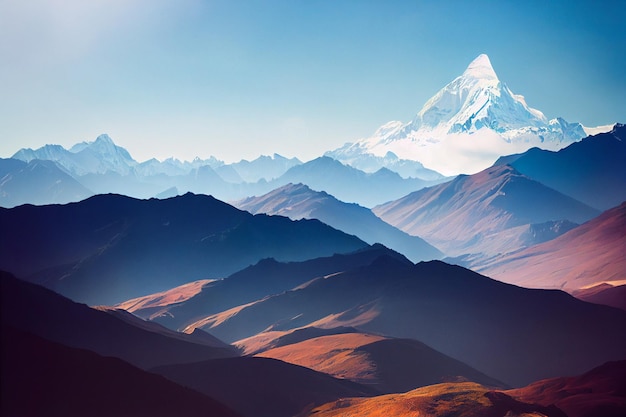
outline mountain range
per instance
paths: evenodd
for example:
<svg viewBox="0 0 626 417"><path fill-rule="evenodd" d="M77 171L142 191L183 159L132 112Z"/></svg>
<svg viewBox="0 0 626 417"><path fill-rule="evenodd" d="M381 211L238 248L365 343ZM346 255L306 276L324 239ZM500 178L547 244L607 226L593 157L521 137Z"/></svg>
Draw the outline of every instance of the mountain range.
<svg viewBox="0 0 626 417"><path fill-rule="evenodd" d="M58 145L18 150L12 158L0 160L0 416L185 416L266 417L418 415L475 416L613 417L625 415L626 306L624 302L626 260L626 127L621 124L590 129L558 118L549 120L499 80L487 55L480 55L455 79L429 100L409 123L389 122L372 135L306 162L276 154L228 164L217 159L137 161L107 135L66 148Z"/></svg>
<svg viewBox="0 0 626 417"><path fill-rule="evenodd" d="M303 163L296 159L288 159L276 154L271 157L262 156L253 161L244 160L231 164L226 164L213 158L208 160L195 159L191 162L181 162L171 158L162 162L152 159L142 163L135 161L125 149L116 145L108 135L101 135L95 141L78 144L68 150L58 145L47 145L38 149L21 149L10 159L0 160L0 202L6 208L25 203L44 204L74 202L94 194L116 193L139 198L147 198L164 195L168 197L187 192L209 194L226 201L264 194L285 184L302 182L315 189L324 190L343 200L371 206L397 198L417 189L444 181L444 177L436 172L419 168L419 163L387 158L388 165L415 176L404 178L397 173L381 166L377 171L368 173L342 164L328 157L322 157ZM22 161L35 165L44 163L39 160L46 162L49 171L55 170L54 176L44 172L31 173L21 180L15 173L10 175ZM64 181L58 181L53 176L62 177ZM41 191L53 188L54 193Z"/></svg>
<svg viewBox="0 0 626 417"><path fill-rule="evenodd" d="M409 235L383 221L366 208L358 205L345 203L325 192L314 191L304 184L288 184L260 197L251 197L232 203L237 207L255 214L261 213L286 216L293 220L306 219L317 219L337 229L356 236L370 244L380 243L405 255L414 262L441 258L443 254L437 249L418 237Z"/></svg>
<svg viewBox="0 0 626 417"><path fill-rule="evenodd" d="M470 176L461 175L449 182L414 192L400 199L375 207L373 212L388 223L410 234L422 237L448 255L477 254L486 257L514 251L540 241L550 239L580 223L593 218L599 211L527 177L508 165L499 165Z"/></svg>
<svg viewBox="0 0 626 417"><path fill-rule="evenodd" d="M82 200L93 195L93 192L88 189L66 172L54 162L49 160L32 160L27 163L16 159L0 159L0 207L12 207L24 204L58 204Z"/></svg>
<svg viewBox="0 0 626 417"><path fill-rule="evenodd" d="M561 118L548 120L541 112L528 106L523 96L515 94L498 78L487 55L482 54L469 64L466 70L427 101L412 121L405 123L394 121L381 126L372 136L343 146L325 154L340 161L355 165L362 164L361 160L371 156L384 157L389 151L400 158L419 161L427 167L448 175L481 171L493 163L499 156L524 151L535 146L545 149L558 150L587 136L583 126L578 123L569 123Z"/></svg>
<svg viewBox="0 0 626 417"><path fill-rule="evenodd" d="M355 237L336 230L316 220L293 221L279 216L253 215L205 195L186 195L165 200L140 200L118 195L98 195L78 203L47 206L21 206L10 209L0 208L0 267L30 281L40 283L73 299L91 304L112 304L129 298L165 290L193 280L223 277L268 257L286 261L302 260L365 248L367 244Z"/></svg>
<svg viewBox="0 0 626 417"><path fill-rule="evenodd" d="M434 261L414 265L403 258L383 254L367 265L353 268L335 267L334 272L293 281L292 289L230 307L223 304L213 309L207 300L221 300L220 292L211 293L209 285L204 301L191 299L178 304L166 314L157 316L153 319L169 327L184 329L187 333L198 327L228 342L236 342L268 331L284 331L305 327L337 328L352 327L367 333L419 340L440 352L463 362L508 385L520 386L542 378L578 373L607 361L622 358L626 339L616 334L614 330L626 327L626 315L621 310L585 303L559 291L529 290L495 281L460 267ZM274 266L258 265L245 273L259 285L276 276ZM245 293L248 280L230 284ZM193 303L189 314L177 317L176 310L186 311L186 303ZM299 265L289 264L285 267L294 272ZM307 261L307 266L315 265L315 261ZM298 275L291 271L289 278ZM495 339L488 335L498 334Z"/></svg>
<svg viewBox="0 0 626 417"><path fill-rule="evenodd" d="M608 132L590 136L559 151L555 152L534 148L524 153L500 158L495 164L509 164L522 173L548 186L602 211L615 207L626 200L626 163L626 126L617 124Z"/></svg>

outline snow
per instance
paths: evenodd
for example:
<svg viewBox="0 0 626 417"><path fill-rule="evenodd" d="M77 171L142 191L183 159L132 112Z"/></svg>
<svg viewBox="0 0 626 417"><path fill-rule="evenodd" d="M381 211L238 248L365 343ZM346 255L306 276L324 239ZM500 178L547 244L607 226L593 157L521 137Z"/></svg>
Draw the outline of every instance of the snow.
<svg viewBox="0 0 626 417"><path fill-rule="evenodd" d="M569 123L562 119L548 120L541 111L531 108L522 95L513 93L497 76L487 55L481 54L471 62L464 72L429 99L411 122L405 123L394 121L381 126L371 137L362 139L327 153L343 162L357 159L359 154L370 154L383 158L390 150L401 159L419 161L426 167L448 175L463 173L470 174L490 166L499 156L522 152L534 146L557 151L587 135L579 123Z"/></svg>
<svg viewBox="0 0 626 417"><path fill-rule="evenodd" d="M607 124L609 125L604 125L593 127L591 127L583 126L583 129L587 135L591 136L592 135L596 135L601 133L605 133L609 132L614 128L615 124Z"/></svg>

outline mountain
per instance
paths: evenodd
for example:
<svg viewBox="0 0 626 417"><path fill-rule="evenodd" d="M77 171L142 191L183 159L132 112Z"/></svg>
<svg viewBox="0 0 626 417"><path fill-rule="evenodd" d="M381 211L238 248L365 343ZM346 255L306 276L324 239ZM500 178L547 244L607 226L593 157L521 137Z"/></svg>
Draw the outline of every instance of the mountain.
<svg viewBox="0 0 626 417"><path fill-rule="evenodd" d="M578 223L586 221L600 213L596 210L523 175L509 165L499 165L470 176L460 176L449 182L417 191L397 200L373 208L374 213L388 223L412 235L420 236L452 257L469 253L487 257L502 253L508 253L550 238L569 229L572 225L564 220Z"/></svg>
<svg viewBox="0 0 626 417"><path fill-rule="evenodd" d="M274 154L271 156L261 156L256 159L251 161L243 160L229 165L239 176L243 182L254 183L260 180L270 181L281 176L291 168L303 163L296 158L286 158L278 154Z"/></svg>
<svg viewBox="0 0 626 417"><path fill-rule="evenodd" d="M563 377L539 381L519 389L508 391L507 394L522 401L531 402L542 405L554 405L566 412L568 417L617 417L626 415L626 361L617 361L604 364L581 375L570 377Z"/></svg>
<svg viewBox="0 0 626 417"><path fill-rule="evenodd" d="M173 381L196 390L220 401L246 417L291 417L308 408L341 398L350 396L367 397L375 394L374 390L347 380L338 379L306 368L267 358L243 357L220 360L214 360L190 364L159 367L151 371L162 375Z"/></svg>
<svg viewBox="0 0 626 417"><path fill-rule="evenodd" d="M345 152L340 154L340 162L368 173L372 173L384 168L388 169L399 174L402 178L416 178L428 181L437 181L445 178L439 173L425 167L418 161L397 158L399 157L392 152L388 152L383 156L377 156L372 154L360 152L358 148L351 148ZM328 151L324 155L332 158L336 156L336 152Z"/></svg>
<svg viewBox="0 0 626 417"><path fill-rule="evenodd" d="M94 194L77 181L52 161L34 159L27 163L16 159L0 159L0 206L8 208L24 204L56 204L82 200Z"/></svg>
<svg viewBox="0 0 626 417"><path fill-rule="evenodd" d="M626 199L626 129L626 125L616 124L611 131L588 137L557 152L553 152L534 148L520 155L513 155L502 158L497 163L508 163L524 174L548 186L600 210L607 210L618 205Z"/></svg>
<svg viewBox="0 0 626 417"><path fill-rule="evenodd" d="M626 284L613 286L614 285L603 283L592 287L576 290L572 292L572 295L581 300L597 304L607 305L626 310Z"/></svg>
<svg viewBox="0 0 626 417"><path fill-rule="evenodd" d="M418 237L409 235L383 221L366 208L358 205L345 203L324 192L313 191L304 184L288 184L260 197L251 197L232 203L237 207L255 214L261 213L286 216L293 220L306 219L317 219L341 231L357 236L369 244L380 243L405 255L414 262L435 259L442 257L441 252Z"/></svg>
<svg viewBox="0 0 626 417"><path fill-rule="evenodd" d="M379 396L371 398L346 398L320 406L302 416L329 417L354 416L365 417L392 416L443 416L466 417L508 417L513 416L536 417L567 417L567 415L557 408L552 406L547 407L518 401L501 392L494 391L475 383L464 382L439 384L421 388L401 394L394 394Z"/></svg>
<svg viewBox="0 0 626 417"><path fill-rule="evenodd" d="M436 170L446 175L477 172L486 168L502 155L525 151L534 146L552 150L557 150L586 136L584 129L579 123L569 123L560 118L549 120L539 111L528 106L522 96L514 94L497 76L487 55L481 54L472 62L463 73L429 99L412 121L405 123L395 121L383 125L372 136L344 146L326 154L347 163L356 159L361 154L372 154L381 158L391 151L400 158L419 161L429 168Z"/></svg>
<svg viewBox="0 0 626 417"><path fill-rule="evenodd" d="M122 318L117 315L93 309L85 305L76 303L45 288L19 280L3 271L0 275L0 307L2 323L55 342L75 348L91 350L103 356L113 356L144 369L160 365L190 362L218 358L237 356L239 354L232 347L201 342L197 337L181 334L173 334L153 323L149 326Z"/></svg>
<svg viewBox="0 0 626 417"><path fill-rule="evenodd" d="M103 174L109 171L115 172L121 175L125 175L129 173L133 167L137 164L126 150L114 144L111 138L108 135L104 134L97 137L95 141L91 142L85 142L75 145L69 151L58 145L47 145L36 150L28 149L20 149L12 158L23 160L27 162L36 159L51 160L56 162L74 175L84 175L90 173L94 173Z"/></svg>
<svg viewBox="0 0 626 417"><path fill-rule="evenodd" d="M609 307L586 303L559 291L525 289L493 280L463 268L438 261L423 262L415 265L387 256L382 256L369 265L321 277L293 289L205 317L199 317L186 329L201 328L229 343L269 331L283 331L309 326L326 328L355 327L360 331L392 337L418 340L437 350L511 386L521 386L542 378L577 374L609 360L624 359L626 350L626 312Z"/></svg>
<svg viewBox="0 0 626 417"><path fill-rule="evenodd" d="M430 182L414 178L405 180L396 173L384 168L369 174L355 168L347 166L336 160L329 157L321 157L291 168L285 174L268 184L271 190L290 183L295 184L302 183L315 190L326 192L345 202L356 203L368 207L398 198L411 192L440 181Z"/></svg>
<svg viewBox="0 0 626 417"><path fill-rule="evenodd" d="M449 381L470 380L491 386L503 386L503 384L460 362L440 353L418 341L409 339L398 339L366 334L348 330L342 333L324 335L286 344L257 353L256 356L274 358L323 372L339 378L352 380L376 389L380 393L405 392L418 387ZM306 332L310 328L304 328L281 336L281 340Z"/></svg>
<svg viewBox="0 0 626 417"><path fill-rule="evenodd" d="M130 298L165 290L194 280L226 276L268 257L286 261L302 260L348 252L366 247L367 243L314 220L293 221L279 216L253 215L208 196L188 194L165 200L139 200L117 195L98 195L78 203L56 206L22 206L11 209L0 209L0 267L30 281L40 283L75 300L92 304L113 304Z"/></svg>
<svg viewBox="0 0 626 417"><path fill-rule="evenodd" d="M2 348L0 352L2 374L0 415L32 417L41 416L59 417L150 416L210 416L234 417L239 415L218 402L199 393L180 386L160 376L143 371L115 358L101 356L89 351L67 347L2 324Z"/></svg>
<svg viewBox="0 0 626 417"><path fill-rule="evenodd" d="M605 212L586 223L550 241L530 247L518 252L496 257L473 266L479 272L502 281L533 288L559 288L570 292L604 283L619 285L624 283L626 267L626 233L626 201L619 206Z"/></svg>
<svg viewBox="0 0 626 417"><path fill-rule="evenodd" d="M291 290L315 278L340 272L369 264L381 256L393 257L407 264L412 264L406 258L380 245L374 245L354 252L318 258L300 262L279 262L273 259L263 259L254 265L237 272L224 279L208 282L200 285L179 287L163 293L150 295L118 304L116 308L124 308L136 315L162 324L172 329L183 329L201 317L205 317L276 294Z"/></svg>

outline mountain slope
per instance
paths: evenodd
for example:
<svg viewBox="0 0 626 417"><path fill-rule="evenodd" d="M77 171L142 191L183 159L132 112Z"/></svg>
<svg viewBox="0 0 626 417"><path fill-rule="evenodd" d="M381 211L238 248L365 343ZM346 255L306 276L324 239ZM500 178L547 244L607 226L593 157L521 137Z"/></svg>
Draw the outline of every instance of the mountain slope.
<svg viewBox="0 0 626 417"><path fill-rule="evenodd" d="M411 236L386 223L376 216L367 208L354 204L345 203L324 192L317 192L302 184L290 184L259 197L251 197L232 203L237 207L255 214L261 213L286 216L293 220L304 219L317 219L337 229L356 236L371 244L380 243L405 255L414 262L439 258L442 256L441 252L416 236Z"/></svg>
<svg viewBox="0 0 626 417"><path fill-rule="evenodd" d="M626 139L626 125L616 124L610 132L588 137L557 152L554 152L533 148L523 154L510 156L508 163L524 174L548 186L600 210L606 210L616 206L626 200Z"/></svg>
<svg viewBox="0 0 626 417"><path fill-rule="evenodd" d="M527 287L542 288L556 288L571 291L582 289L607 282L617 285L624 283L626 266L626 201L619 206L603 213L601 215L553 240L507 255L494 258L475 267L479 272L505 282Z"/></svg>
<svg viewBox="0 0 626 417"><path fill-rule="evenodd" d="M555 230L563 220L579 223L590 219L598 214L596 210L524 176L508 165L499 165L470 176L460 176L449 182L414 192L398 200L375 207L373 212L387 222L410 234L421 236L450 256L455 256L467 253L482 253L486 256L513 251L537 242L537 234L528 233L533 230L530 226L550 222L541 228Z"/></svg>
<svg viewBox="0 0 626 417"><path fill-rule="evenodd" d="M463 73L432 97L409 123L390 122L381 127L370 137L347 145L326 154L338 160L348 162L357 158L358 154L371 154L381 157L391 151L402 159L418 160L428 167L447 175L477 172L491 165L500 155L522 152L534 146L555 150L559 149L586 136L582 126L577 123L570 124L562 119L549 120L539 111L528 106L522 96L514 94L497 76L488 57L484 54L478 56Z"/></svg>
<svg viewBox="0 0 626 417"><path fill-rule="evenodd" d="M305 416L326 417L357 416L364 417L395 416L414 416L494 417L507 417L511 416L532 417L568 417L560 410L555 408L521 402L514 399L503 393L490 390L478 384L465 382L440 384L417 389L403 394L392 394L369 398L346 398L315 408Z"/></svg>
<svg viewBox="0 0 626 417"><path fill-rule="evenodd" d="M315 220L292 221L286 218L261 215L254 216L208 196L188 194L165 200L138 200L116 195L99 195L77 203L59 206L24 206L11 209L0 209L0 267L34 282L38 282L73 299L92 304L112 304L126 299L164 290L193 280L225 276L267 257L288 261L302 260L357 250L368 245L353 236L349 236Z"/></svg>
<svg viewBox="0 0 626 417"><path fill-rule="evenodd" d="M237 356L237 352L229 347L216 347L211 344L206 344L191 336L182 334L174 336L154 326L139 325L106 312L96 310L70 300L42 287L19 280L3 271L0 275L1 322L52 341L76 348L91 350L101 355L117 357L144 369L159 365L188 362L216 358Z"/></svg>
<svg viewBox="0 0 626 417"><path fill-rule="evenodd" d="M626 361L608 362L581 375L570 377L564 377L538 381L525 387L507 392L507 394L522 401L532 402L543 405L555 405L567 413L568 417L617 417L626 415Z"/></svg>
<svg viewBox="0 0 626 417"><path fill-rule="evenodd" d="M585 303L559 291L530 290L498 282L463 268L435 261L411 265L386 257L381 257L370 265L316 279L293 290L199 319L188 328L199 327L230 343L266 331L295 329L306 326L328 328L351 326L366 332L394 337L416 339L439 351L512 386L520 386L542 378L579 373L605 362L623 358L626 351L626 312L609 307Z"/></svg>
<svg viewBox="0 0 626 417"><path fill-rule="evenodd" d="M0 159L0 206L8 208L23 204L52 204L65 203L82 200L94 194L85 187L51 161L39 160L32 160L27 163L16 159Z"/></svg>
<svg viewBox="0 0 626 417"><path fill-rule="evenodd" d="M503 386L499 382L454 359L442 354L415 340L390 338L353 332L326 335L270 349L255 355L272 358L303 366L338 377L366 384L381 393L404 392L419 387L447 381L470 380L490 386Z"/></svg>
<svg viewBox="0 0 626 417"><path fill-rule="evenodd" d="M592 287L573 291L572 295L584 301L593 303L607 305L626 310L626 284L614 286L609 284L604 283Z"/></svg>
<svg viewBox="0 0 626 417"><path fill-rule="evenodd" d="M350 381L333 378L327 375L306 368L267 358L243 357L220 360L214 360L190 364L161 367L153 369L153 372L160 374L175 382L194 389L220 401L246 417L292 417L306 408L348 396L357 396L361 397L374 395L375 391Z"/></svg>
<svg viewBox="0 0 626 417"><path fill-rule="evenodd" d="M411 264L406 258L380 245L375 245L352 253L344 254L336 254L330 257L323 257L300 262L281 263L273 259L264 259L254 265L233 274L224 279L211 282L202 286L199 292L189 299L173 301L165 304L161 303L162 299L153 302L155 296L148 296L118 304L118 308L127 308L134 314L160 323L172 329L182 329L200 317L204 317L275 294L290 290L315 278L367 265L380 256L396 257L400 262ZM172 291L172 293L179 293L181 289Z"/></svg>
<svg viewBox="0 0 626 417"><path fill-rule="evenodd" d="M20 416L27 417L44 416L56 417L89 416L98 417L113 416L144 417L161 416L166 417L174 415L183 417L208 416L234 417L238 415L227 407L199 393L177 385L160 376L143 371L115 358L103 357L91 352L64 346L2 324L2 348L0 352L2 373L0 414L4 416Z"/></svg>

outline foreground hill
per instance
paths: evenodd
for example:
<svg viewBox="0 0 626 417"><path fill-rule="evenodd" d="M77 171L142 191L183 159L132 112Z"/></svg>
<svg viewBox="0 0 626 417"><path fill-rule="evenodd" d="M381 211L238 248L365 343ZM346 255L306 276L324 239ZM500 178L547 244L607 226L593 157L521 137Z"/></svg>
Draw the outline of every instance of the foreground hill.
<svg viewBox="0 0 626 417"><path fill-rule="evenodd" d="M559 291L525 289L496 281L460 267L434 261L412 265L383 255L370 265L318 278L292 290L205 317L198 317L186 330L199 327L228 342L244 339L265 331L294 329L307 326L327 328L352 326L369 333L419 340L427 345L511 386L520 386L542 378L580 373L601 363L622 358L626 355L626 312L608 307L585 303Z"/></svg>
<svg viewBox="0 0 626 417"><path fill-rule="evenodd" d="M626 200L626 139L626 125L616 124L611 131L588 137L557 152L553 152L534 148L522 154L501 158L500 163L508 163L524 174L548 186L600 210L606 210L616 206Z"/></svg>
<svg viewBox="0 0 626 417"><path fill-rule="evenodd" d="M512 416L535 417L567 417L565 413L554 407L547 407L518 401L503 393L490 390L478 384L465 382L440 384L417 389L403 394L392 394L365 399L361 398L346 398L318 407L303 415L321 417L357 416L361 417L404 416L420 416L429 417L444 416L467 417L507 417Z"/></svg>
<svg viewBox="0 0 626 417"><path fill-rule="evenodd" d="M626 267L626 201L619 206L607 211L590 221L552 240L509 255L494 258L480 265L475 266L479 272L502 281L526 287L541 288L555 288L572 291L590 287L603 283L624 284Z"/></svg>
<svg viewBox="0 0 626 417"><path fill-rule="evenodd" d="M115 358L103 357L89 351L72 348L55 343L2 324L2 348L0 352L0 360L2 372L0 415L30 417L44 416L53 417L101 417L110 416L147 417L170 416L191 417L195 416L236 417L236 413L222 404L195 391L180 386L160 376L143 371Z"/></svg>
<svg viewBox="0 0 626 417"><path fill-rule="evenodd" d="M566 412L569 417L617 417L626 415L626 361L620 361L607 363L581 375L572 377L563 377L539 381L519 389L509 391L506 393L520 400L545 405L553 404Z"/></svg>
<svg viewBox="0 0 626 417"><path fill-rule="evenodd" d="M315 220L292 221L286 218L261 215L254 216L208 196L187 194L165 200L139 200L117 195L99 195L77 203L49 206L22 206L11 209L0 209L0 267L28 280L42 284L75 300L92 304L111 304L134 297L165 290L194 280L225 276L268 257L285 261L302 260L352 251L366 247L366 243Z"/></svg>
<svg viewBox="0 0 626 417"><path fill-rule="evenodd" d="M347 380L337 379L325 374L302 367L267 358L243 357L227 359L214 360L197 363L154 368L153 372L160 374L175 382L194 389L220 401L246 417L292 417L306 408L342 398L354 396L363 397L375 395L375 391Z"/></svg>
<svg viewBox="0 0 626 417"><path fill-rule="evenodd" d="M502 383L491 378L457 360L448 357L415 340L390 338L362 333L353 330L340 333L319 336L273 348L256 354L256 356L273 358L303 366L338 377L366 384L381 393L404 392L419 387L447 381L470 380L486 385L503 387ZM283 340L307 331L309 329L301 329L281 337Z"/></svg>
<svg viewBox="0 0 626 417"><path fill-rule="evenodd" d="M27 163L16 159L0 159L0 207L14 207L25 203L36 204L65 203L82 200L94 194L77 181L52 161L34 160Z"/></svg>
<svg viewBox="0 0 626 417"><path fill-rule="evenodd" d="M67 346L94 351L100 355L120 358L134 365L145 369L160 365L189 362L218 358L237 356L237 352L230 347L220 346L191 335L169 333L153 323L151 327L76 303L45 288L19 280L3 271L0 275L0 314L2 323Z"/></svg>
<svg viewBox="0 0 626 417"><path fill-rule="evenodd" d="M387 222L410 234L419 235L451 257L469 253L491 255L510 252L556 236L563 227L563 221L570 224L584 222L596 216L598 211L527 177L508 165L499 165L470 176L460 176L449 182L424 189L410 194L400 199L375 207L373 212Z"/></svg>
<svg viewBox="0 0 626 417"><path fill-rule="evenodd" d="M306 219L317 219L337 229L356 236L371 244L380 243L405 255L414 262L442 258L441 252L418 237L409 235L383 221L366 208L358 205L345 203L324 192L313 191L304 184L288 184L262 196L249 198L233 203L237 207L255 214L261 213L286 216L293 220Z"/></svg>

